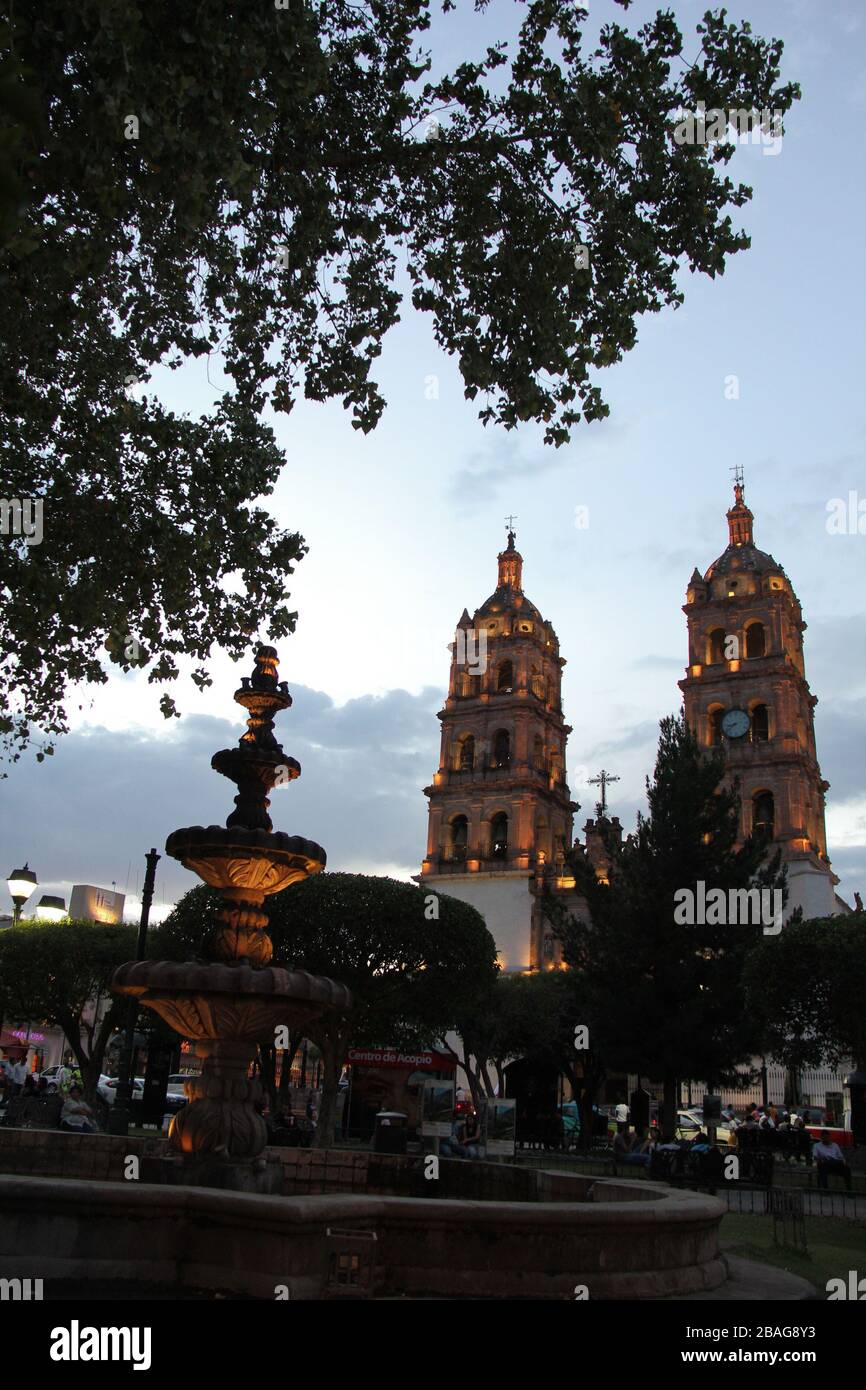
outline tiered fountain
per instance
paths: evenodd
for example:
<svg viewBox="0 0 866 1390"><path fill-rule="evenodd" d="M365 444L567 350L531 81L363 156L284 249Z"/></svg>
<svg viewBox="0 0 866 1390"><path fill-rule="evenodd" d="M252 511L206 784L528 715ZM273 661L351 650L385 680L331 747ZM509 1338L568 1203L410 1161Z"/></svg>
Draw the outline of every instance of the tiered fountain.
<svg viewBox="0 0 866 1390"><path fill-rule="evenodd" d="M259 649L252 678L244 678L233 699L248 711L247 728L236 748L220 750L212 759L212 766L236 784L239 792L225 826L191 827L174 831L167 839L165 851L221 893L222 903L206 946L207 962L136 961L117 968L111 985L115 992L137 996L140 1003L156 1011L176 1032L196 1043L196 1052L204 1058L202 1073L185 1086L191 1103L174 1117L169 1133L170 1146L181 1156L173 1162L174 1181L265 1192L277 1186L278 1170L270 1171L262 1156L267 1140L266 1124L256 1109L261 1087L248 1076L258 1042L271 1041L280 1024L295 1030L327 1011L344 1011L352 1003L348 989L328 978L272 967L264 898L324 868L326 852L315 842L273 831L268 809L272 787L300 776L300 764L285 755L273 734L274 715L292 704L285 682L277 682L278 659L273 647Z"/></svg>

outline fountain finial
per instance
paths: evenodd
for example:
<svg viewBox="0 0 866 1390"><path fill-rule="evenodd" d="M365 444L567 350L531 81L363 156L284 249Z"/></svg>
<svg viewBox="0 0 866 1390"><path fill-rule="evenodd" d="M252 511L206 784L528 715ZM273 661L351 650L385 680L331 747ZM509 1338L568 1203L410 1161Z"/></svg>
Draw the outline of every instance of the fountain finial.
<svg viewBox="0 0 866 1390"><path fill-rule="evenodd" d="M211 766L238 786L234 812L227 817L226 826L271 831L273 827L268 812L270 803L268 794L275 785L282 785L300 776L301 768L298 762L285 754L273 732L276 713L291 707L292 701L285 681L277 682L278 663L277 651L271 647L260 647L256 653L252 677L244 678L233 699L248 711L247 727L236 748L220 750L211 759Z"/></svg>

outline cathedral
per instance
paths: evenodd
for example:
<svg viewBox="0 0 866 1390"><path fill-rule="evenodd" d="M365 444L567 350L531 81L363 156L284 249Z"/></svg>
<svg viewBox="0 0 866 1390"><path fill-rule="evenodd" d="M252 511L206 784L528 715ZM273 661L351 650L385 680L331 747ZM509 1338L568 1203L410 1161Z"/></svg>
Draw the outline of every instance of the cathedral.
<svg viewBox="0 0 866 1390"><path fill-rule="evenodd" d="M481 911L497 944L501 968L508 972L556 968L560 949L541 913L540 896L545 889L556 892L576 915L583 909L566 866L577 804L571 800L566 778L566 742L570 732L561 705L562 658L555 630L523 592L522 556L509 529L506 548L498 556L497 589L471 616L464 608L451 647L449 686L441 721L440 764L424 794L429 798L428 846L418 881L427 888L457 897ZM738 474L733 505L727 513L729 545L702 575L696 567L687 588L688 665L680 685L687 719L703 744L724 746L728 774L741 780L741 834L766 826L788 869L787 917L799 906L807 918L851 910L834 892L838 882L827 856L824 809L827 788L817 760L813 713L817 701L805 677L802 609L783 567L753 543L753 521ZM605 864L601 819L607 834L622 835L618 818L607 819L606 773L601 773L597 818L586 821L582 849L602 878Z"/></svg>

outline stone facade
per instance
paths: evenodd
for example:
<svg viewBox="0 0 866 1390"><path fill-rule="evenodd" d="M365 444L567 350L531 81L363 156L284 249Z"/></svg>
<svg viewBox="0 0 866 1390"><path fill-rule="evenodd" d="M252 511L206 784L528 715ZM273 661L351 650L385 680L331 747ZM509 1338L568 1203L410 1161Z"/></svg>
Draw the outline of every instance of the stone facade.
<svg viewBox="0 0 866 1390"><path fill-rule="evenodd" d="M806 680L803 641L806 625L796 593L782 566L753 543L753 514L745 504L742 485L736 483L734 506L728 510L729 545L703 576L696 568L690 580L684 610L688 624L688 665L685 678L679 682L684 698L686 717L704 746L723 745L730 778L739 778L742 798L741 830L744 837L759 825L767 825L788 869L789 896L787 913L802 905L805 917L828 915L847 908L833 891L838 881L828 860L824 814L827 782L822 779L817 757L813 713L817 700Z"/></svg>
<svg viewBox="0 0 866 1390"><path fill-rule="evenodd" d="M424 790L430 801L427 852L420 881L426 886L455 896L481 909L497 944L504 970L523 970L544 965L544 932L535 903L539 880L557 880L563 888L564 857L572 842L574 810L566 780L566 740L571 730L564 720L561 702L561 675L564 665L555 631L522 591L522 557L516 549L514 533L509 531L506 549L498 555L497 589L471 617L464 609L452 644L448 697L439 717L442 725L440 763L432 784Z"/></svg>

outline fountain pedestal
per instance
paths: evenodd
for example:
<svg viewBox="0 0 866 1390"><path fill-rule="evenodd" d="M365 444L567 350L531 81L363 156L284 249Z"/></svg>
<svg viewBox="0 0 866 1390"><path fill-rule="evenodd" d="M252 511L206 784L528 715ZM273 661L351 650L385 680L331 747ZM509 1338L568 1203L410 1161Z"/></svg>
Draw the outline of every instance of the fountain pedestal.
<svg viewBox="0 0 866 1390"><path fill-rule="evenodd" d="M165 850L222 894L206 950L210 960L179 963L160 961L128 962L116 970L111 989L134 997L159 1014L181 1036L195 1042L203 1070L185 1085L190 1104L173 1117L168 1138L178 1157L168 1160L164 1180L253 1191L273 1191L277 1180L262 1156L268 1136L260 1111L261 1087L249 1074L258 1043L273 1042L275 1028L285 1025L293 1030L328 1011L346 1011L352 1002L348 989L330 979L268 965L273 953L263 906L268 896L324 868L326 852L314 842L272 831L268 793L278 781L294 780L302 769L283 753L273 734L273 715L292 703L284 682L277 684L277 656L271 647L258 651L254 673L235 694L235 700L248 710L247 730L237 748L215 753L211 765L235 782L239 790L226 826L190 827L171 833Z"/></svg>

